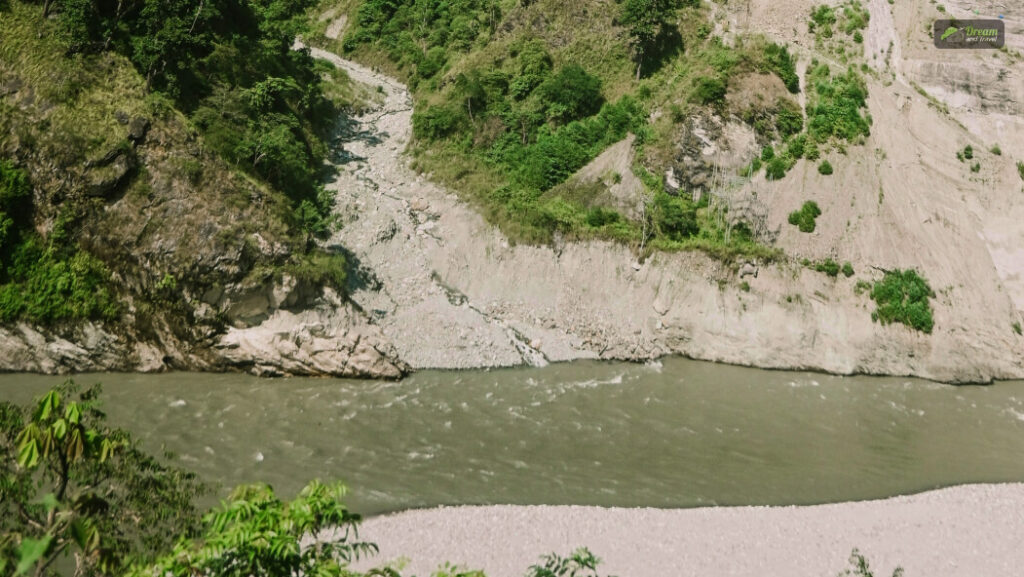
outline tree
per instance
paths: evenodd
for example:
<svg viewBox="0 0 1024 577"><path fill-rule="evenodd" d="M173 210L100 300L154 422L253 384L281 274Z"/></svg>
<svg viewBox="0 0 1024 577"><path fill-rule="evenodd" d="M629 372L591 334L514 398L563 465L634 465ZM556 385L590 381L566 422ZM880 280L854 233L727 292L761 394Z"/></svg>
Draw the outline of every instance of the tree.
<svg viewBox="0 0 1024 577"><path fill-rule="evenodd" d="M341 501L347 490L340 484L327 485L313 480L291 503L280 500L268 485L239 486L221 506L204 516L202 535L193 539L182 539L169 554L162 556L152 564L137 564L127 573L128 577L151 577L155 575L216 575L220 577L268 577L303 575L322 577L356 575L346 569L349 562L378 551L375 544L358 541L357 527L360 517L350 512ZM365 575L398 577L398 573L390 568L372 570ZM303 540L310 538L312 543L304 545Z"/></svg>
<svg viewBox="0 0 1024 577"><path fill-rule="evenodd" d="M139 450L127 432L106 427L98 404L99 386L93 387L80 394L73 382L69 381L45 394L33 407L19 407L10 403L0 403L0 573L54 575L53 564L60 558L73 554L77 576L115 572L129 560L150 558L167 547L171 535L192 534L197 521L191 500L204 489L194 475L166 466Z"/></svg>
<svg viewBox="0 0 1024 577"><path fill-rule="evenodd" d="M637 64L636 80L639 80L645 57L654 50L659 40L670 25L670 19L675 15L679 0L623 0L621 8L621 21L629 30L630 41Z"/></svg>

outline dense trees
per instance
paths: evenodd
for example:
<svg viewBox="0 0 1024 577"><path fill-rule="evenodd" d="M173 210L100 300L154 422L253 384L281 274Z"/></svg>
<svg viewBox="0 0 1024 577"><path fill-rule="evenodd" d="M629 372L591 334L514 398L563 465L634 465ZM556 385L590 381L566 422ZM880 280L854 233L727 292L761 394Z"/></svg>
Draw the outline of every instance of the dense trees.
<svg viewBox="0 0 1024 577"><path fill-rule="evenodd" d="M344 39L343 47L350 51L365 45L375 45L383 50L408 77L409 83L414 88L419 82L432 79L444 68L453 53L465 51L475 44L486 42L500 20L501 12L497 0L413 0L402 2L395 0L366 0L360 6L355 16L355 24Z"/></svg>
<svg viewBox="0 0 1024 577"><path fill-rule="evenodd" d="M295 37L306 25L306 12L314 0L121 0L113 3L94 0L54 0L53 11L59 14L61 36L69 50L78 52L115 51L128 57L152 89L168 95L204 134L208 143L227 160L260 177L291 197L297 211L294 226L317 221L308 217L308 209L313 206L325 219L330 209L327 197L319 193L322 162L326 153L324 139L333 125L334 112L323 95L320 76L308 52L291 50ZM323 235L323 228L309 232Z"/></svg>

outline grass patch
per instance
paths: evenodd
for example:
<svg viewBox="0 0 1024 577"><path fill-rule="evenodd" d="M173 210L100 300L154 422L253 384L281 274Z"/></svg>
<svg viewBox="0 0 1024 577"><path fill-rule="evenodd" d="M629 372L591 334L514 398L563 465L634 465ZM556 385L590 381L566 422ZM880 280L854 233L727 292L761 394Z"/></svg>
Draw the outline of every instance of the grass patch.
<svg viewBox="0 0 1024 577"><path fill-rule="evenodd" d="M882 280L875 283L871 292L871 298L876 302L877 308L872 314L872 319L883 324L897 322L919 331L930 334L934 326L933 313L929 302L929 298L935 298L935 294L926 280L915 271L909 270L886 271Z"/></svg>

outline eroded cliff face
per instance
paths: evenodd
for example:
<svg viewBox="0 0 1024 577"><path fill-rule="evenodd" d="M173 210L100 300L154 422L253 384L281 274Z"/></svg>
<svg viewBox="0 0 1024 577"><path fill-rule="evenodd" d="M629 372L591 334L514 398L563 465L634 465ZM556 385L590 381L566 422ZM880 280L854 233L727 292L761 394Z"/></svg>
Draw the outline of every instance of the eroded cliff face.
<svg viewBox="0 0 1024 577"><path fill-rule="evenodd" d="M380 85L388 97L383 109L365 118L361 134L380 134L380 143L349 141L344 145L356 160L342 164L337 208L346 225L334 240L351 248L360 264L360 283L351 294L412 367L467 368L592 358L643 360L668 354L763 367L920 376L950 382L975 382L1024 377L1024 339L1013 330L1024 314L1020 296L1024 219L1011 219L1024 204L1015 163L1024 153L1017 135L977 131L969 114L941 101L909 76L914 66L958 69L957 55L928 52L923 30L928 2L890 4L884 0L866 3L872 16L857 60L875 70L868 77L871 136L826 154L836 172L822 176L815 162L800 160L784 179L768 182L762 174L733 186L737 198L757 199L744 205L787 257L780 263L721 263L699 253L654 255L641 261L631 248L604 242L564 243L541 247L514 245L464 202L408 169L404 149L409 140L410 99L402 85L322 52L360 81ZM681 123L674 148L638 160L627 142L610 148L627 159L602 155L575 178L608 185L609 203L626 211L637 204L638 187L605 182L604 172L639 161L680 190L700 189L742 168L763 143L738 117L711 113ZM930 334L872 321L873 302L855 283L873 281L893 268L920 270L934 288L935 330ZM815 2L751 2L751 10L721 11L715 29L755 29L775 40L793 42L800 74L817 52L807 40L806 19ZM948 78L986 101L989 110L1013 110L1005 89L991 85L988 72ZM813 234L802 233L786 217L806 200L815 200L824 211ZM852 262L856 276L831 278L799 263L829 258ZM955 154L971 143L981 167L975 172ZM1015 71L995 74L1014 75L1021 64L1002 53L998 65ZM913 51L927 54L936 64L918 64ZM1010 128L1020 121L1009 112L1004 120ZM789 98L806 105L804 92ZM1002 154L988 151L998 143Z"/></svg>
<svg viewBox="0 0 1024 577"><path fill-rule="evenodd" d="M397 377L410 368L483 368L590 358L644 360L670 354L762 367L918 376L957 383L1024 377L1024 339L1012 328L1024 318L1024 193L1015 163L1024 157L1024 127L1020 115L1022 59L1014 53L937 53L923 30L935 7L923 0L895 4L869 0L871 17L857 61L870 66L868 108L873 120L869 138L826 155L836 172L822 176L814 162L800 160L781 181L767 181L762 174L730 184L738 212L758 221L766 240L786 252L781 263L722 263L700 253L657 253L643 260L629 247L603 242L514 245L473 208L411 169L405 150L411 136L411 98L399 82L318 50L357 81L380 87L382 102L340 136L333 183L342 227L327 245L352 257L347 295L300 281L286 266L297 249L287 232L279 205L257 185L217 164L174 119L132 112L116 125L129 145L70 161L30 137L49 109L21 81L3 76L4 102L16 107L21 121L6 151L30 165L38 192L52 206L77 195L90 200L82 225L82 243L110 264L128 313L117 327L89 323L44 329L23 324L0 329L0 369L55 372L73 370L243 369L266 375L286 374ZM678 191L708 191L742 168L766 141L740 115L758 102L806 105L805 91L789 96L770 78L752 78L746 92L731 93L738 109L700 114L680 124L671 148L637 158L631 138L615 145L577 175L578 180L607 186L608 203L633 216L643 207L643 184L633 178L608 179L639 161ZM873 303L855 284L874 281L893 268L919 269L935 289L933 334L872 322ZM753 29L794 47L800 73L817 53L805 29L813 1L797 0L716 8L716 31ZM823 208L814 234L801 233L786 217L808 199ZM799 263L827 258L852 262L856 276L831 278ZM976 152L977 172L955 157L969 143ZM40 214L37 225L44 233L56 215ZM968 8L952 3L949 11L966 18Z"/></svg>
<svg viewBox="0 0 1024 577"><path fill-rule="evenodd" d="M73 233L79 246L104 262L111 273L110 285L121 304L120 318L112 322L65 322L40 326L22 322L0 326L0 370L54 373L113 370L133 371L242 369L265 374L323 375L398 378L408 369L360 311L329 287L305 280L293 270L303 245L286 225L289 208L277 196L210 153L173 110L147 106L141 80L114 56L100 56L99 65L111 67L111 76L132 79L134 85L96 88L103 100L90 103L87 111L104 130L98 145L67 122L68 107L22 76L16 68L0 65L0 102L4 111L3 154L27 170L34 189L34 226L45 240L59 227Z"/></svg>

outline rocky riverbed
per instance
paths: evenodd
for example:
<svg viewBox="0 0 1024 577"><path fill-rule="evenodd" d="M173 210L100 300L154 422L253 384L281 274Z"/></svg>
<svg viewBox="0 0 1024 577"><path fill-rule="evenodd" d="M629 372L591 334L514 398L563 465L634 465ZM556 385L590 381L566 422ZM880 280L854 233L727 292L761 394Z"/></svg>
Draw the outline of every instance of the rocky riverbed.
<svg viewBox="0 0 1024 577"><path fill-rule="evenodd" d="M968 485L891 499L804 507L737 507L670 510L546 506L457 507L412 511L366 520L359 536L380 546L380 556L360 564L367 567L402 558L409 560L402 574L428 575L446 561L485 571L489 577L517 577L546 553L566 554L584 545L602 560L599 574L626 577L707 576L759 577L778 574L794 577L833 577L849 567L848 558L855 547L868 559L875 576L888 577L896 567L903 567L905 577L1013 577L1024 567L1024 551L1018 545L1024 537L1024 484Z"/></svg>

